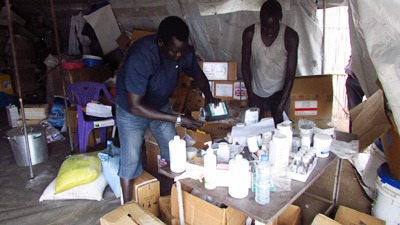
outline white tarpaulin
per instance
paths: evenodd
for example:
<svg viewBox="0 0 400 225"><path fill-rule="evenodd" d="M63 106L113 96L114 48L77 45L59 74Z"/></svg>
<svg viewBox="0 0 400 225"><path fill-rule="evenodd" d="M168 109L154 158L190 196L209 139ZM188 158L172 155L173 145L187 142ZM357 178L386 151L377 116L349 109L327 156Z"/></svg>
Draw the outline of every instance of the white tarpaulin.
<svg viewBox="0 0 400 225"><path fill-rule="evenodd" d="M353 59L353 65L355 73L358 77L361 85L367 96L371 95L379 88L375 83L378 78L383 87L384 92L388 100L394 116L398 130L400 127L400 103L399 99L400 93L400 59L399 55L400 51L400 22L399 18L400 6L400 2L391 0L372 1L354 0L350 0L349 5L350 27L350 31Z"/></svg>

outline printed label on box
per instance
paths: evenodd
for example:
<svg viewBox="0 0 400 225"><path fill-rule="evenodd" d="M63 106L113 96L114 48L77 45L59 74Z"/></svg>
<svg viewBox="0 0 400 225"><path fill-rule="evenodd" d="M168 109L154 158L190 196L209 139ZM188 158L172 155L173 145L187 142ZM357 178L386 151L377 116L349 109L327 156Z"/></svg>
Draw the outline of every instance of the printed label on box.
<svg viewBox="0 0 400 225"><path fill-rule="evenodd" d="M114 120L112 119L109 120L97 121L94 122L94 127L96 128L103 127L114 126Z"/></svg>
<svg viewBox="0 0 400 225"><path fill-rule="evenodd" d="M241 100L246 99L246 96L247 94L244 82L235 82L234 85L234 98L237 99Z"/></svg>
<svg viewBox="0 0 400 225"><path fill-rule="evenodd" d="M203 71L208 79L211 80L228 80L228 62L203 62Z"/></svg>
<svg viewBox="0 0 400 225"><path fill-rule="evenodd" d="M317 115L318 103L318 101L295 101L295 116L316 115Z"/></svg>
<svg viewBox="0 0 400 225"><path fill-rule="evenodd" d="M227 97L233 97L233 88L232 84L221 84L217 83L216 86L215 91L216 89L216 94L215 94L216 96Z"/></svg>

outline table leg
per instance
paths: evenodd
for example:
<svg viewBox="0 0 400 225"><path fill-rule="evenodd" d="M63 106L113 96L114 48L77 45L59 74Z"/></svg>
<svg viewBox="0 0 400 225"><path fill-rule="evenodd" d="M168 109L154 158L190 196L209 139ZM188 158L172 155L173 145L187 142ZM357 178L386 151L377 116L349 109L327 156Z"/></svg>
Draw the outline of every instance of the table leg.
<svg viewBox="0 0 400 225"><path fill-rule="evenodd" d="M342 167L342 163L343 163L341 158L338 158L338 160L336 168L334 185L333 190L332 199L332 203L330 207L326 210L325 215L326 215L332 211L337 204L339 196L340 180L341 171Z"/></svg>

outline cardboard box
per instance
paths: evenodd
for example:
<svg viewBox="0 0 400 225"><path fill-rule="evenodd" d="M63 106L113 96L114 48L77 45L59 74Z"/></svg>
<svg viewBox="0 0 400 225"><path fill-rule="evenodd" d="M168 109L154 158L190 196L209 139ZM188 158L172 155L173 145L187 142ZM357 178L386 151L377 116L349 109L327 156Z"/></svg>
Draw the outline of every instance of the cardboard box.
<svg viewBox="0 0 400 225"><path fill-rule="evenodd" d="M242 81L210 81L212 88L211 88L213 91L213 95L215 98L219 98L223 100L243 100L247 99L247 93L244 82Z"/></svg>
<svg viewBox="0 0 400 225"><path fill-rule="evenodd" d="M51 75L53 76L54 94L64 96L62 88L62 77L64 77L65 87L70 84L80 82L97 82L101 83L105 81L114 76L114 74L109 64L105 64L95 67L87 67L79 69L67 70L63 70L63 76L60 75L59 70L54 70Z"/></svg>
<svg viewBox="0 0 400 225"><path fill-rule="evenodd" d="M333 100L333 96L332 75L319 75L317 76L304 76L295 78L293 87L291 93L290 97L291 103L289 116L292 120L297 121L300 119L307 119L313 121L319 127L326 128L327 123L331 122L332 118Z"/></svg>
<svg viewBox="0 0 400 225"><path fill-rule="evenodd" d="M200 66L208 79L209 80L221 80L236 81L237 79L237 62L200 62Z"/></svg>
<svg viewBox="0 0 400 225"><path fill-rule="evenodd" d="M28 92L32 92L37 91L36 80L37 82L37 76L35 73L35 68L20 68L18 69L19 81L20 89L22 93ZM13 90L18 90L17 83L17 75L15 69L9 68L6 73L11 75Z"/></svg>
<svg viewBox="0 0 400 225"><path fill-rule="evenodd" d="M0 74L0 91L4 92L11 95L15 92L13 92L12 81L10 75L6 74Z"/></svg>
<svg viewBox="0 0 400 225"><path fill-rule="evenodd" d="M159 205L161 217L161 220L168 225L172 225L172 220L174 219L171 213L171 196L169 195L167 196L163 196L159 198Z"/></svg>
<svg viewBox="0 0 400 225"><path fill-rule="evenodd" d="M293 205L289 205L285 210L285 211L278 216L273 222L266 224L269 225L300 225L301 223L301 208L297 206Z"/></svg>
<svg viewBox="0 0 400 225"><path fill-rule="evenodd" d="M159 215L159 207L160 187L160 183L157 179L147 172L143 171L141 175L134 179L133 199L136 202L146 210L150 212L154 215L158 217Z"/></svg>
<svg viewBox="0 0 400 225"><path fill-rule="evenodd" d="M381 138L385 155L386 161L387 161L390 173L397 181L400 181L400 138L399 134L394 127L391 127Z"/></svg>
<svg viewBox="0 0 400 225"><path fill-rule="evenodd" d="M46 119L49 113L49 105L47 104L27 104L24 106L25 118L27 120L37 120Z"/></svg>
<svg viewBox="0 0 400 225"><path fill-rule="evenodd" d="M335 217L335 221L339 222L340 224L347 225L359 224L368 225L385 225L385 221L382 220L367 214L359 212L353 209L343 206L339 206L338 210L336 213Z"/></svg>
<svg viewBox="0 0 400 225"><path fill-rule="evenodd" d="M147 167L147 171L149 171L153 173L158 173L158 160L160 156L160 150L155 138L152 134L149 129L148 129L145 134L144 141L145 139L146 157ZM181 127L177 127L176 129L179 136L182 138L186 135L186 128Z"/></svg>
<svg viewBox="0 0 400 225"><path fill-rule="evenodd" d="M226 208L220 208L214 205L183 190L182 191L182 196L184 211L185 219L185 223L192 225L244 225L246 221L247 218L248 217L241 212L230 207ZM179 212L177 194L176 186L173 184L171 192L171 213L174 218L179 218Z"/></svg>
<svg viewBox="0 0 400 225"><path fill-rule="evenodd" d="M312 225L341 225L340 223L324 215L319 213L319 214L316 215L313 220L311 224Z"/></svg>
<svg viewBox="0 0 400 225"><path fill-rule="evenodd" d="M146 30L140 29L135 29L132 31L131 38L131 44L133 43L139 39L145 36L152 35L150 34L154 34L157 32L155 31Z"/></svg>
<svg viewBox="0 0 400 225"><path fill-rule="evenodd" d="M139 205L132 201L127 203L108 213L100 218L100 225L134 225L141 224L139 225L146 224L164 224L162 221Z"/></svg>
<svg viewBox="0 0 400 225"><path fill-rule="evenodd" d="M352 123L352 133L358 135L359 143L359 147L360 151L362 151L384 134L390 127L390 122L386 115L384 104L384 96L382 90L378 90L364 102L358 105L350 111L350 116Z"/></svg>

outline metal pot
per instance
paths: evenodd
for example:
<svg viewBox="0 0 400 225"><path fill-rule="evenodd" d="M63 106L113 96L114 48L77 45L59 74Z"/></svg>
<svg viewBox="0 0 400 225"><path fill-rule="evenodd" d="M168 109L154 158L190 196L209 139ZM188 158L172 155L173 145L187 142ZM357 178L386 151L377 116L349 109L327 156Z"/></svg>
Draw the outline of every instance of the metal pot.
<svg viewBox="0 0 400 225"><path fill-rule="evenodd" d="M32 165L40 163L48 159L49 156L47 143L46 132L45 127L39 124L35 125L27 125L27 132L30 151ZM16 127L6 132L6 137L10 142L14 157L17 165L22 166L29 166L29 158L27 154L26 145L23 127Z"/></svg>

